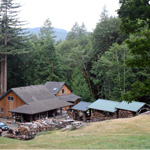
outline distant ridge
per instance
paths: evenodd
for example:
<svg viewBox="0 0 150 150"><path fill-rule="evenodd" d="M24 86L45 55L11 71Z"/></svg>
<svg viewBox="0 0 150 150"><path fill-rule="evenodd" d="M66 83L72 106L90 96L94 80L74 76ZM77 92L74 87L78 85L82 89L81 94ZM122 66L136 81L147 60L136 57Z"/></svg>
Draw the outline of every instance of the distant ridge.
<svg viewBox="0 0 150 150"><path fill-rule="evenodd" d="M55 40L56 42L60 40L65 40L68 33L66 30L62 29L55 28L53 29L55 33L53 34L56 36ZM35 27L37 28L30 28L26 30L30 32L30 33L38 35L40 31L40 27Z"/></svg>

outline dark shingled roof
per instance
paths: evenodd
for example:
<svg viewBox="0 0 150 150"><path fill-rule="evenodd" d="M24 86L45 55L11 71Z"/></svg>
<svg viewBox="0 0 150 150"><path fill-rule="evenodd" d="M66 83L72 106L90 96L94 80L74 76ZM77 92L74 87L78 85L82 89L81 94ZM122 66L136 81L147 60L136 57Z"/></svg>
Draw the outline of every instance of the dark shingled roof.
<svg viewBox="0 0 150 150"><path fill-rule="evenodd" d="M31 86L22 87L14 88L10 89L15 92L18 96L28 104L34 102L46 100L50 99L54 99L55 97L55 95L48 90L44 85L35 85Z"/></svg>
<svg viewBox="0 0 150 150"><path fill-rule="evenodd" d="M16 108L16 109L11 110L10 112L22 113L27 114L34 114L47 111L52 110L63 107L67 106L71 106L72 105L71 103L59 100L56 96L52 93L43 85L37 85L33 86L30 86L15 88L10 89L18 96L27 104L22 106ZM6 95L8 92L5 94Z"/></svg>
<svg viewBox="0 0 150 150"><path fill-rule="evenodd" d="M30 103L29 105L24 105L10 111L11 112L26 114L30 114L30 115L39 113L48 111L56 109L67 106L71 106L71 103L66 102L59 100L56 98L52 99L54 100L47 100Z"/></svg>
<svg viewBox="0 0 150 150"><path fill-rule="evenodd" d="M59 96L56 97L61 100L70 102L74 102L79 99L81 99L81 97L71 93L72 94L67 94Z"/></svg>
<svg viewBox="0 0 150 150"><path fill-rule="evenodd" d="M93 103L88 102L85 102L81 101L81 102L77 104L73 107L70 109L82 111L87 111L89 109L88 106Z"/></svg>
<svg viewBox="0 0 150 150"><path fill-rule="evenodd" d="M45 83L45 87L54 94L57 94L61 89L65 83L66 82L53 82L49 81Z"/></svg>

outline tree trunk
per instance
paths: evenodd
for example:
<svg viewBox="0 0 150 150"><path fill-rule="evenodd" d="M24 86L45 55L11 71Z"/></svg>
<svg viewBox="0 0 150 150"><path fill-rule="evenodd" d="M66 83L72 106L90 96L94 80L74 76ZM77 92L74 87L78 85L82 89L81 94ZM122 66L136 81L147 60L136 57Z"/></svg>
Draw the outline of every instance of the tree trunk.
<svg viewBox="0 0 150 150"><path fill-rule="evenodd" d="M1 40L5 42L4 43L2 42L3 45L5 45L5 53L3 54L1 54L1 65L0 80L0 95L3 95L6 91L7 93L7 53L6 55L7 49L6 51L7 42L8 38L7 40L7 20L5 20L4 23L4 39ZM8 4L6 4L5 12L5 16L7 19L7 14Z"/></svg>
<svg viewBox="0 0 150 150"><path fill-rule="evenodd" d="M89 74L84 64L83 74L86 79L87 79L90 91L92 97L95 98L92 88L90 79Z"/></svg>
<svg viewBox="0 0 150 150"><path fill-rule="evenodd" d="M0 95L3 95L7 90L7 55L5 54L1 54L1 65L0 80Z"/></svg>
<svg viewBox="0 0 150 150"><path fill-rule="evenodd" d="M125 64L126 56L126 52L124 48L124 95L126 92L126 71Z"/></svg>

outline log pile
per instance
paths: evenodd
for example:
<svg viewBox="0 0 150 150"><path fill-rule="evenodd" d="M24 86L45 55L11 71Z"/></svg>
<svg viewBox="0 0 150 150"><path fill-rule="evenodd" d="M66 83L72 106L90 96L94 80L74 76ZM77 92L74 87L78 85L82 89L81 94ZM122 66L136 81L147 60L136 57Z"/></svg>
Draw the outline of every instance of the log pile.
<svg viewBox="0 0 150 150"><path fill-rule="evenodd" d="M125 110L119 110L118 113L118 117L121 118L129 118L135 116L133 112Z"/></svg>
<svg viewBox="0 0 150 150"><path fill-rule="evenodd" d="M115 113L110 114L108 115L104 113L106 112L101 112L100 111L92 113L90 118L92 122L102 121L107 120L109 120L117 118L117 114Z"/></svg>
<svg viewBox="0 0 150 150"><path fill-rule="evenodd" d="M77 122L73 124L74 121L70 119L70 120L59 121L54 119L49 119L45 120L39 120L31 122L26 123L22 123L18 124L18 128L15 129L12 134L8 133L9 134L5 135L5 137L18 139L23 140L30 139L34 138L37 133L41 132L50 131L56 128L61 129L69 129L71 127L73 127L77 129L78 128L84 125L85 125L85 123L83 124L78 122L77 124ZM70 127L68 128L69 125Z"/></svg>
<svg viewBox="0 0 150 150"><path fill-rule="evenodd" d="M16 132L19 132L21 136L22 135L26 135L29 131L30 133L30 128L26 126L20 126L17 130L16 128Z"/></svg>

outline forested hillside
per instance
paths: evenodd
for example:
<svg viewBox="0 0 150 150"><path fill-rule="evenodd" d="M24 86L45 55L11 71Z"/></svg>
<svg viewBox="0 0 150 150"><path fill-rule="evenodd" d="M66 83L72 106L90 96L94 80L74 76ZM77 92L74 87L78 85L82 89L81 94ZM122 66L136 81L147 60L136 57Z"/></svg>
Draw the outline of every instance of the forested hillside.
<svg viewBox="0 0 150 150"><path fill-rule="evenodd" d="M130 101L135 100L149 102L150 98L150 80L149 76L150 70L150 59L149 30L150 26L149 21L150 17L149 16L150 8L147 0L143 0L139 1L135 0L131 1L128 0L124 1L120 1L120 8L118 11L118 17L113 17L109 16L105 6L102 13L93 32L88 32L84 23L80 26L76 21L69 33L67 34L65 41L60 40L55 43L55 36L50 19L47 19L43 24L37 36L36 34L32 34L23 44L24 53L16 53L8 54L8 89L21 86L43 84L47 81L65 81L75 94L81 96L83 101L93 101L99 98L115 100L116 101L120 101L124 99ZM16 43L15 47L19 47L19 44ZM2 34L1 30L0 34Z"/></svg>

